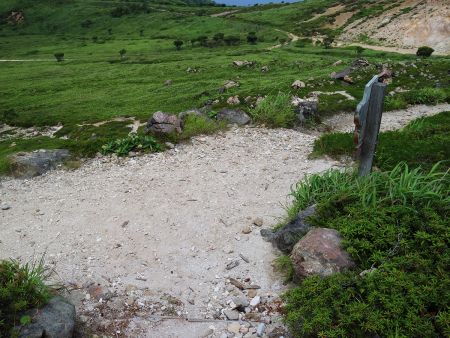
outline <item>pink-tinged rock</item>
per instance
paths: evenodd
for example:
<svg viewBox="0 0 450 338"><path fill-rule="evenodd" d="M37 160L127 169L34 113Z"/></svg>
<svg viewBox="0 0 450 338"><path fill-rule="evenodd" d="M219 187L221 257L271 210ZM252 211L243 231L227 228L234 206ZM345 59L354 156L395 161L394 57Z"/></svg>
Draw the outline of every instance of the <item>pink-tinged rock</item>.
<svg viewBox="0 0 450 338"><path fill-rule="evenodd" d="M313 275L318 275L324 277L337 272L342 272L355 266L348 253L342 248L342 241L338 231L333 229L321 228L316 228L309 231L294 247L291 254L291 257L297 277L304 278Z"/></svg>

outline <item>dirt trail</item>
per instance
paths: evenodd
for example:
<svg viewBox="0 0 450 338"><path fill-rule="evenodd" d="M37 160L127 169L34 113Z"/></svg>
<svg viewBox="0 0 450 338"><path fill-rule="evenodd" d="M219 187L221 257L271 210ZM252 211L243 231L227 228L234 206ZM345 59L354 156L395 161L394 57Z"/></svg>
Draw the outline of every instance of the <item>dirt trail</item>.
<svg viewBox="0 0 450 338"><path fill-rule="evenodd" d="M272 320L266 332L278 325L280 319L275 310L279 301L278 296L284 288L271 265L277 253L259 234L260 227L253 225L251 234L242 233L243 228L259 217L263 219L263 227L273 226L285 214L284 205L288 205L291 186L307 175L341 165L326 159L307 160L316 136L292 130L245 127L233 129L213 136L194 138L189 144L179 145L166 152L119 160L104 157L93 159L76 171L55 171L30 180L8 179L0 182L0 203L10 206L9 210L0 210L0 258L12 257L25 260L33 256L39 257L45 252L48 263L54 266L63 283L72 290L68 296L76 306L81 323L107 335L150 337L222 337L229 323L222 320L215 321L222 310L230 307L229 301L235 296L251 299L253 291L241 291L231 284L232 278L261 287L256 291L261 298L260 313L253 321L244 322L244 328L254 332L258 320ZM399 126L408 122L403 113L385 113L383 121ZM411 118L428 114L425 108L407 110ZM240 265L228 270L226 265L236 260ZM450 110L448 106L442 105L434 110ZM339 129L344 128L340 120L334 120Z"/></svg>
<svg viewBox="0 0 450 338"><path fill-rule="evenodd" d="M271 50L276 49L289 44L292 42L298 41L300 37L292 33L283 31L278 29L275 29L278 31L284 33L288 36L288 41L282 44L273 45L273 46L266 48L269 50Z"/></svg>

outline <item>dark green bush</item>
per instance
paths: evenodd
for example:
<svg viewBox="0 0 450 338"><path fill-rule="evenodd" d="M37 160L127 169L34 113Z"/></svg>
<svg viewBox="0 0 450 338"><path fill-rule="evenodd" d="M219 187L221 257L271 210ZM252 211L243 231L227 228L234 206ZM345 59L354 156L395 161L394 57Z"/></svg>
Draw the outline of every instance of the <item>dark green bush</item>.
<svg viewBox="0 0 450 338"><path fill-rule="evenodd" d="M60 53L55 53L54 56L58 62L64 61L64 53L58 52Z"/></svg>
<svg viewBox="0 0 450 338"><path fill-rule="evenodd" d="M51 287L45 284L51 273L48 269L44 267L43 259L39 260L41 261L29 263L22 265L18 262L13 260L4 260L0 261L0 337L5 337L12 336L12 329L21 322L26 324L30 319L20 315L23 311L45 304L51 297Z"/></svg>
<svg viewBox="0 0 450 338"><path fill-rule="evenodd" d="M358 267L353 271L324 278L308 277L285 295L286 307L286 322L296 337L445 337L450 333L448 305L450 301L450 259L448 221L450 214L449 175L432 171L423 174L417 169L410 171L406 165L397 165L391 172L377 172L363 178L358 178L354 174L334 171L308 177L306 181L299 183L293 192L295 209L299 210L313 203L317 203L317 215L310 221L317 226L337 229L342 235L345 247Z"/></svg>
<svg viewBox="0 0 450 338"><path fill-rule="evenodd" d="M424 57L430 57L434 51L434 49L430 47L426 46L421 46L423 47L419 47L416 53L417 56Z"/></svg>

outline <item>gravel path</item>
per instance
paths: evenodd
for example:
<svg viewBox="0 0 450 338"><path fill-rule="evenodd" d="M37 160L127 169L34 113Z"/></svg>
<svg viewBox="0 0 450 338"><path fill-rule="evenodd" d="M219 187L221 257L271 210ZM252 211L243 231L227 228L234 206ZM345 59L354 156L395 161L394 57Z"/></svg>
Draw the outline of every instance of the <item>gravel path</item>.
<svg viewBox="0 0 450 338"><path fill-rule="evenodd" d="M81 329L90 328L109 335L149 337L224 337L225 329L249 331L245 337L255 337L257 321L269 322L266 333L279 325L279 295L285 288L271 266L276 253L269 243L263 241L259 233L260 217L264 227L274 226L285 213L284 207L291 201L288 196L291 186L303 178L305 174L319 172L341 164L325 159L307 160L316 136L292 130L245 127L233 129L213 136L198 137L167 152L126 159L96 158L74 171L55 171L30 180L8 179L0 182L0 204L9 205L9 209L0 211L0 259L10 257L25 260L46 254L46 259L56 270L60 279L71 291L68 297L76 304ZM433 107L415 107L402 112L385 113L383 119L384 129L398 128L416 117L450 109L449 104ZM261 296L259 306L249 308L252 312L241 325L225 321L223 310L232 308L233 296L248 301L256 295ZM326 121L338 130L352 129L351 115L347 114ZM255 290L239 290L239 283L261 287ZM236 261L238 266L227 270L227 265ZM247 234L242 232L247 226L253 231Z"/></svg>
<svg viewBox="0 0 450 338"><path fill-rule="evenodd" d="M167 152L122 160L119 164L106 158L93 160L76 171L56 171L31 180L7 180L2 183L0 199L12 208L0 212L0 258L13 257L25 260L47 252L47 261L52 263L65 285L78 289L70 294L83 321L110 334L117 330L124 334L154 337L198 337L213 324L218 337L227 323L184 323L174 319L154 323L147 314L185 316L191 318L215 318L217 311L228 307L227 302L234 296L249 296L230 284L230 277L259 285L258 294L276 302L282 287L271 266L275 254L270 244L262 241L257 225L250 234L243 234L242 229L258 217L263 219L263 226L273 226L284 213L284 205L288 204L290 187L308 173L323 171L336 163L325 160L307 160L315 137L291 130L269 130L258 128L237 128L221 134L193 139L191 144L181 145ZM228 271L226 265L236 259L240 264ZM120 324L114 323L113 317L123 319ZM247 264L239 255L249 259ZM262 314L267 320L273 316Z"/></svg>

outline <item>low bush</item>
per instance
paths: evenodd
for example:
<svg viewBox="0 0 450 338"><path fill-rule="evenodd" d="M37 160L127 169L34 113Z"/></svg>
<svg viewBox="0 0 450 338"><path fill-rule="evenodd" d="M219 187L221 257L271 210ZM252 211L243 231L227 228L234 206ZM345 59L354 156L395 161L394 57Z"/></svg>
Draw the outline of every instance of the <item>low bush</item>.
<svg viewBox="0 0 450 338"><path fill-rule="evenodd" d="M0 337L14 336L13 330L16 325L29 323L30 319L29 316L20 315L25 311L43 305L50 299L52 292L52 287L46 284L47 281L50 276L52 271L45 267L43 259L36 262L32 262L22 265L18 262L14 260L4 260L0 261Z"/></svg>
<svg viewBox="0 0 450 338"><path fill-rule="evenodd" d="M310 221L316 226L336 229L341 233L343 244L357 265L353 271L336 274L326 278L308 277L295 288L285 294L286 308L286 322L296 337L433 337L446 336L450 333L448 324L450 315L448 310L450 281L449 274L450 259L448 221L450 214L449 177L447 173L438 173L435 168L425 174L418 169L410 170L406 164L399 164L391 172L376 172L361 178L350 172L329 171L322 175L312 175L295 187L292 193L294 200L294 209L299 210L313 203L317 204L317 213Z"/></svg>
<svg viewBox="0 0 450 338"><path fill-rule="evenodd" d="M153 137L149 136L145 136L134 134L127 136L127 137L115 140L103 145L101 151L104 155L113 153L119 156L124 156L128 155L131 151L154 152L161 150L161 145Z"/></svg>
<svg viewBox="0 0 450 338"><path fill-rule="evenodd" d="M182 135L181 136L182 139L187 139L193 136L203 134L205 135L212 134L226 127L226 123L221 121L217 121L211 120L218 114L215 112L211 112L210 118L204 116L196 115L191 115L187 116L184 122Z"/></svg>
<svg viewBox="0 0 450 338"><path fill-rule="evenodd" d="M426 46L421 46L423 47L419 47L416 53L417 56L424 57L430 57L434 51L434 49L430 47Z"/></svg>
<svg viewBox="0 0 450 338"><path fill-rule="evenodd" d="M406 101L410 104L425 104L434 105L439 103L444 102L448 99L446 92L442 89L438 88L431 88L427 87L427 88L418 89L409 91L404 94Z"/></svg>
<svg viewBox="0 0 450 338"><path fill-rule="evenodd" d="M54 54L55 59L59 62L64 61L64 53L60 52Z"/></svg>
<svg viewBox="0 0 450 338"><path fill-rule="evenodd" d="M295 113L290 101L290 96L291 95L279 92L277 95L267 95L267 97L253 109L251 113L256 121L264 124L270 127L285 127L283 128L291 127L295 124L296 118Z"/></svg>
<svg viewBox="0 0 450 338"><path fill-rule="evenodd" d="M450 149L448 145L450 142L450 112L444 112L434 116L417 119L401 130L384 132L380 133L375 160L375 165L382 170L390 170L399 162L405 162L411 167L421 167L424 169L430 169L437 161L442 169L448 167L450 156ZM317 156L326 154L334 158L338 158L341 156L351 156L354 148L353 141L353 135L350 133L329 133L322 136L314 143L313 156Z"/></svg>

